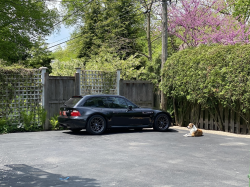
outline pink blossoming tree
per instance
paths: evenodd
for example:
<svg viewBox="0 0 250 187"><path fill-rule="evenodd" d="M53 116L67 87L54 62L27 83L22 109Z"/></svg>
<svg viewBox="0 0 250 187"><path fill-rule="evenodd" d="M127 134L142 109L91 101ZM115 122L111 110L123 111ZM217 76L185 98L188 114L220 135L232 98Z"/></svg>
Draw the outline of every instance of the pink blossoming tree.
<svg viewBox="0 0 250 187"><path fill-rule="evenodd" d="M227 7L224 1L220 0L183 0L171 5L169 11L169 15L168 32L176 36L182 40L189 47L193 46L194 47L200 44L206 44L219 43L227 45L229 44L244 43L249 43L249 38L250 32L249 27L245 22L240 22L235 18L232 15L223 13L223 10Z"/></svg>

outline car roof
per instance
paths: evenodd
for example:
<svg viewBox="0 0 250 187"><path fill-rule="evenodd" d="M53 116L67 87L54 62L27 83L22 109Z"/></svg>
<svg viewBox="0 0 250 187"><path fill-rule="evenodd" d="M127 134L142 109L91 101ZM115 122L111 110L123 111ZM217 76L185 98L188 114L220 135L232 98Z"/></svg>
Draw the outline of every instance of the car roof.
<svg viewBox="0 0 250 187"><path fill-rule="evenodd" d="M102 97L105 96L103 97L108 96L119 97L123 97L124 99L124 96L118 95L104 94L101 94L97 95L86 95L81 97Z"/></svg>
<svg viewBox="0 0 250 187"><path fill-rule="evenodd" d="M78 97L82 98L81 101L84 102L88 99L94 97L110 97L110 96L114 97L118 97L123 98L129 101L126 97L120 95L108 94L101 94L97 95L84 95L86 96L81 95L77 96L72 96L74 97ZM135 106L140 107L138 106L132 102Z"/></svg>

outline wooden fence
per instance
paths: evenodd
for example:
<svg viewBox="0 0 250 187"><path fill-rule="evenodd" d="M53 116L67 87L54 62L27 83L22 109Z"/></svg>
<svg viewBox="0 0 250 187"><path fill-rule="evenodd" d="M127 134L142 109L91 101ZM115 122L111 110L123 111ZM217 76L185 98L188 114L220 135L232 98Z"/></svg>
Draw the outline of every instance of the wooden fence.
<svg viewBox="0 0 250 187"><path fill-rule="evenodd" d="M121 72L118 70L119 72L111 71L107 72L105 71L85 70L81 70L80 73L80 79L81 95L87 95L106 94L117 94L117 81L121 80L120 79L120 74L118 77L118 73Z"/></svg>
<svg viewBox="0 0 250 187"><path fill-rule="evenodd" d="M249 126L246 122L246 120L250 121L250 112L244 115L244 120L242 116L236 111L227 107L225 108L224 109L222 105L218 105L218 113L211 114L208 110L202 110L200 106L191 108L189 110L186 114L184 118L182 126L186 126L191 122L196 124L199 128L209 130L221 130L219 127L219 117L220 117L223 127L223 131L228 132L239 134L250 134L249 127Z"/></svg>
<svg viewBox="0 0 250 187"><path fill-rule="evenodd" d="M45 129L49 129L49 119L54 116L59 114L59 109L61 105L71 97L75 95L80 95L79 83L80 79L79 77L79 73L76 73L75 76L70 77L68 76L51 76L47 73L45 73L44 92L45 97L44 106L47 112L47 120L45 125ZM153 88L153 84L147 81L128 81L120 80L120 87L119 92L120 90L120 95L124 96L136 104L142 107L153 107L154 105Z"/></svg>
<svg viewBox="0 0 250 187"><path fill-rule="evenodd" d="M148 81L134 80L131 81L127 80L120 80L120 89L119 93L123 96L130 100L136 104L141 107L154 107L154 95L153 93L154 87L152 83Z"/></svg>
<svg viewBox="0 0 250 187"><path fill-rule="evenodd" d="M79 73L76 73L75 76L71 77L49 76L46 72L44 86L45 102L44 106L48 113L47 116L47 121L45 126L45 130L49 128L49 119L55 115L58 115L60 106L72 96L75 95L80 95L80 78ZM153 90L154 90L153 84L148 81L133 80L133 81L124 80L120 80L119 85L119 91L120 95L124 96L136 104L142 107L151 107L158 108L160 103L159 94L154 94ZM218 114L213 114L213 117L208 110L202 110L201 107L196 105L187 109L186 110L182 125L185 126L192 122L196 124L200 128L210 130L219 130L218 125L219 118ZM228 132L240 134L250 134L249 129L247 125L245 120L235 111L228 108L224 108L218 104L218 109L221 121L222 120L225 132ZM248 111L247 120L250 121L250 113ZM178 109L182 108L179 104Z"/></svg>

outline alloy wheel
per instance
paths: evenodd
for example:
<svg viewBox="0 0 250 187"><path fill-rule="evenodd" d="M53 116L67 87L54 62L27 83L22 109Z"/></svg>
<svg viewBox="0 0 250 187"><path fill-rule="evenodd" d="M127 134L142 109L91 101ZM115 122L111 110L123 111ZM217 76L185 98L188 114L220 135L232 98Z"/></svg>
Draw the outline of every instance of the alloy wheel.
<svg viewBox="0 0 250 187"><path fill-rule="evenodd" d="M159 129L160 130L164 130L168 129L169 125L169 120L167 116L166 115L162 115L160 116L159 116L158 120L157 118L156 124Z"/></svg>
<svg viewBox="0 0 250 187"><path fill-rule="evenodd" d="M94 117L90 122L90 127L91 131L93 131L95 133L100 133L104 130L105 126L105 122L103 118L99 117Z"/></svg>

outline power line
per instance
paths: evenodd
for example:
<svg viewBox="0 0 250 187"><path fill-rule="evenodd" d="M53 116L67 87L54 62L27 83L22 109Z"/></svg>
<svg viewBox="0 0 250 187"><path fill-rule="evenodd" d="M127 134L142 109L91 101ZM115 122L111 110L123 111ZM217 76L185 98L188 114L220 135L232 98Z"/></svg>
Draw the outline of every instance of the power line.
<svg viewBox="0 0 250 187"><path fill-rule="evenodd" d="M69 38L70 36L63 38L54 42L50 43L49 45L56 43L65 39Z"/></svg>
<svg viewBox="0 0 250 187"><path fill-rule="evenodd" d="M48 49L52 48L67 42L73 40L82 36L82 34L73 38L60 43L47 48Z"/></svg>
<svg viewBox="0 0 250 187"><path fill-rule="evenodd" d="M146 7L148 5L152 4L156 2L160 2L162 1L157 1L153 2L152 2L145 5L139 8L128 14L122 16L117 19L120 19L126 16L136 12L136 11ZM78 36L73 38L60 43L52 46L47 49L49 49L57 46L67 42L75 39L78 38L84 34L82 34ZM138 15L143 14L144 14L144 12L143 12ZM89 2L87 3L90 3L92 1L94 1L92 0ZM70 16L73 15L72 13ZM85 7L87 5L86 3ZM95 26L97 26L96 24ZM54 41L53 43L55 43Z"/></svg>

